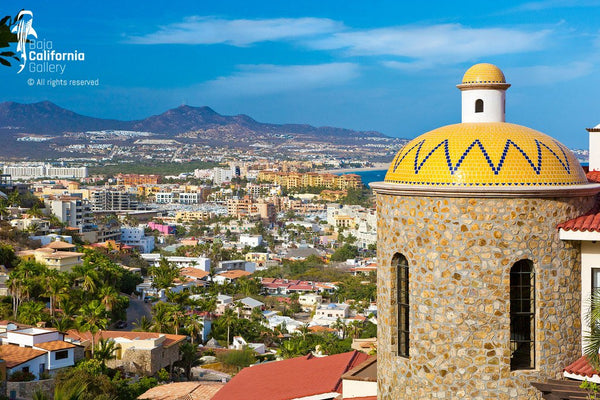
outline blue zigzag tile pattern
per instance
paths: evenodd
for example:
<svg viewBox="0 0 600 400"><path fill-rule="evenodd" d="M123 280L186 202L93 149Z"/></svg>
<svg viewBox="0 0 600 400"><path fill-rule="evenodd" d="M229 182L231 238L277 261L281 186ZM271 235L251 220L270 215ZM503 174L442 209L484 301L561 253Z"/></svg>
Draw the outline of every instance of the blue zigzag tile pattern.
<svg viewBox="0 0 600 400"><path fill-rule="evenodd" d="M440 128L423 135L410 142L399 152L390 166L385 181L406 184L464 186L557 186L588 183L584 173L571 151L553 138L528 128L517 125L504 123L464 123Z"/></svg>

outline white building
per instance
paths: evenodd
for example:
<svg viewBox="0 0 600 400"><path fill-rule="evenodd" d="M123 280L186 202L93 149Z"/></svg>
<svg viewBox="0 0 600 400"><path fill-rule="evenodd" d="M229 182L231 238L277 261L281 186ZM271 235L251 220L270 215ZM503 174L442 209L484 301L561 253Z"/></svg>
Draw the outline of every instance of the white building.
<svg viewBox="0 0 600 400"><path fill-rule="evenodd" d="M49 164L36 165L32 164L13 164L3 166L3 173L11 175L12 179L18 180L19 179L55 178L62 179L80 179L89 177L87 167L56 167Z"/></svg>
<svg viewBox="0 0 600 400"><path fill-rule="evenodd" d="M257 235L241 234L240 237L239 241L241 246L248 246L253 248L262 245L263 241L263 239L261 235Z"/></svg>
<svg viewBox="0 0 600 400"><path fill-rule="evenodd" d="M18 371L30 372L34 375L36 380L39 379L41 374L45 372L53 373L63 368L72 367L75 363L75 351L76 345L64 341L64 333L53 330L42 329L38 328L26 328L24 329L11 330L6 333L6 337L2 339L2 345L0 349L3 358L7 365L7 372L9 376Z"/></svg>
<svg viewBox="0 0 600 400"><path fill-rule="evenodd" d="M315 317L341 318L342 319L347 318L349 314L349 306L346 304L340 304L333 303L329 304L323 305L318 308L315 313Z"/></svg>
<svg viewBox="0 0 600 400"><path fill-rule="evenodd" d="M150 253L154 249L155 245L154 236L145 236L144 228L140 227L121 227L121 233L120 242L125 244L131 246L135 247L139 249L141 253Z"/></svg>
<svg viewBox="0 0 600 400"><path fill-rule="evenodd" d="M178 268L182 268L189 267L196 268L206 272L210 272L210 259L205 257L190 257L170 256L166 258L168 262L175 264ZM145 253L140 255L143 259L155 266L158 266L160 262L161 256L160 254L152 253Z"/></svg>
<svg viewBox="0 0 600 400"><path fill-rule="evenodd" d="M44 200L46 207L63 223L68 224L66 226L78 228L84 232L93 229L93 216L89 202L87 200L77 197L66 196L59 198L50 198Z"/></svg>
<svg viewBox="0 0 600 400"><path fill-rule="evenodd" d="M304 294L300 295L298 300L300 305L302 306L303 310L308 311L316 307L320 306L323 300L321 295L314 293L306 293L308 294Z"/></svg>
<svg viewBox="0 0 600 400"><path fill-rule="evenodd" d="M213 183L216 185L220 185L227 182L230 182L233 176L232 171L231 169L221 168L216 167L218 168L213 168Z"/></svg>

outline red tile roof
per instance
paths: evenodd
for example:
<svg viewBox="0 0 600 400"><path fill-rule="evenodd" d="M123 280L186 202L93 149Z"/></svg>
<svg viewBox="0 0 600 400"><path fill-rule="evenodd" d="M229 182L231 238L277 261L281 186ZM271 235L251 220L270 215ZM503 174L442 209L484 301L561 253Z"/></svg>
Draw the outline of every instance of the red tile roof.
<svg viewBox="0 0 600 400"><path fill-rule="evenodd" d="M567 231L579 231L600 232L600 203L597 199L597 202L593 208L585 214L575 218L562 223L558 224L558 228Z"/></svg>
<svg viewBox="0 0 600 400"><path fill-rule="evenodd" d="M159 400L210 400L216 392L217 392L223 387L222 383L181 382L180 382L173 383L161 385L150 389L138 397L138 399Z"/></svg>
<svg viewBox="0 0 600 400"><path fill-rule="evenodd" d="M280 361L272 362L245 368L228 383L214 396L212 400L236 400L240 399L249 400L286 400L326 393L336 392L341 393L341 377L344 373L369 358L366 354L356 351L345 353L324 357L315 357L311 355Z"/></svg>
<svg viewBox="0 0 600 400"><path fill-rule="evenodd" d="M600 183L600 171L588 171L586 175L589 181L597 183Z"/></svg>
<svg viewBox="0 0 600 400"><path fill-rule="evenodd" d="M24 347L20 347L17 345L0 345L0 358L4 360L8 368L12 368L23 363L43 355L47 354L46 351L30 348Z"/></svg>
<svg viewBox="0 0 600 400"><path fill-rule="evenodd" d="M156 339L161 335L165 335L165 340L163 343L164 347L168 347L185 339L187 337L182 335L166 334L152 332L112 331L106 330L108 331L102 331L96 334L96 341L100 338L104 339L115 338L124 338L130 340L139 340ZM66 337L72 340L82 341L87 340L91 341L91 336L90 332L79 332L75 329L71 329L67 333Z"/></svg>
<svg viewBox="0 0 600 400"><path fill-rule="evenodd" d="M583 356L565 368L564 371L568 373L587 377L591 377L595 375L600 375L600 373L593 368L589 363L586 357L587 356Z"/></svg>

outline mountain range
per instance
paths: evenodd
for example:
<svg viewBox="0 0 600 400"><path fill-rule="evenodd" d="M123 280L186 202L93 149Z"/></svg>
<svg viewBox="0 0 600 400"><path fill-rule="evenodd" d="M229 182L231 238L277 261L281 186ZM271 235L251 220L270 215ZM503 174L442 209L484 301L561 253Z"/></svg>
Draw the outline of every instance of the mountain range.
<svg viewBox="0 0 600 400"><path fill-rule="evenodd" d="M103 130L124 130L150 132L161 135L174 136L189 132L200 132L210 130L225 130L231 134L247 135L258 134L288 134L304 136L308 139L320 139L324 141L345 139L386 138L384 134L372 131L367 132L331 127L316 127L305 124L279 124L261 123L246 115L225 116L218 113L209 107L193 107L184 105L141 120L125 121L91 117L82 115L60 107L49 101L37 102L39 103L25 104L10 102L0 103L0 134L59 134L67 132L81 132Z"/></svg>

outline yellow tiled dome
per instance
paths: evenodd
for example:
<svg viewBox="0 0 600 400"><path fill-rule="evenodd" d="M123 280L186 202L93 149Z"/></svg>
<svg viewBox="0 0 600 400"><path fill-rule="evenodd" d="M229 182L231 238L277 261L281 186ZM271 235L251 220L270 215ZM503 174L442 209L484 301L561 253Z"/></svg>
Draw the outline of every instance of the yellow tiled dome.
<svg viewBox="0 0 600 400"><path fill-rule="evenodd" d="M473 84L506 83L504 74L498 67L492 64L486 63L480 63L474 65L467 70L464 75L462 80L462 84Z"/></svg>
<svg viewBox="0 0 600 400"><path fill-rule="evenodd" d="M501 122L486 122L482 123L464 123L445 126L426 133L412 140L400 150L390 165L384 182L414 185L445 186L542 186L575 185L588 183L586 177L578 161L570 150L554 139L542 133L523 126Z"/></svg>

